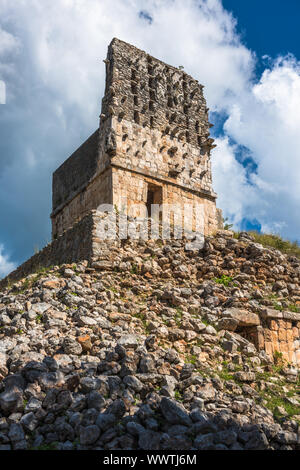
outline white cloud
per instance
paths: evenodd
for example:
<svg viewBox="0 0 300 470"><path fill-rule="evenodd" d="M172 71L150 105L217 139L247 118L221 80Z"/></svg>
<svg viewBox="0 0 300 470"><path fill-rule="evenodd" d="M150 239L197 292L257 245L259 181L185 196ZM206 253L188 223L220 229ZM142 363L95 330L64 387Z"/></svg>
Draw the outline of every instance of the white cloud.
<svg viewBox="0 0 300 470"><path fill-rule="evenodd" d="M234 105L229 113L229 117L224 127L226 132L239 144L247 147L257 165L257 174L252 176L252 182L255 186L257 196L252 205L252 212L257 211L257 217L263 226L282 232L286 236L293 238L299 238L300 228L300 222L297 218L298 208L300 201L300 117L299 113L300 103L300 63L292 56L276 59L269 69L265 70L258 83L254 84ZM261 202L265 207L262 211ZM248 214L245 206L245 214Z"/></svg>
<svg viewBox="0 0 300 470"><path fill-rule="evenodd" d="M4 251L4 247L1 243L0 246L0 280L3 276L4 277L11 272L16 268L16 265L12 262L10 261L9 257Z"/></svg>
<svg viewBox="0 0 300 470"><path fill-rule="evenodd" d="M225 135L217 140L219 147L212 153L214 186L219 194L218 204L237 226L245 218L255 218L265 227L295 237L300 233L300 223L295 218L300 198L299 171L299 140L298 133L300 116L296 113L300 103L299 78L299 63L292 56L270 63L269 67L256 82L254 76L255 54L243 45L236 31L236 20L223 8L220 0L100 0L20 0L16 3L8 0L0 0L0 78L6 82L8 105L1 107L0 128L3 129L0 168L0 210L6 219L5 227L1 228L2 241L13 239L19 257L26 258L35 244L42 245L49 231L50 193L51 172L97 127L104 87L104 63L108 44L114 36L136 45L170 64L181 65L204 85L208 106L226 116ZM241 146L247 147L257 166L255 173L251 177L237 158ZM16 236L16 222L21 219L28 228L25 236ZM138 13L145 11L148 19ZM232 144L229 136L237 143Z"/></svg>
<svg viewBox="0 0 300 470"><path fill-rule="evenodd" d="M0 56L4 56L4 55L9 53L16 52L18 49L20 45L18 40L15 36L8 32L4 29L0 27Z"/></svg>
<svg viewBox="0 0 300 470"><path fill-rule="evenodd" d="M108 44L114 36L125 40L174 65L184 65L186 71L192 74L205 85L210 107L215 109L237 90L242 90L245 82L251 74L253 58L251 53L239 42L235 32L235 21L222 7L219 0L94 0L19 0L18 5L8 0L0 0L0 23L11 36L18 39L19 48L0 58L0 69L4 70L7 89L7 105L1 109L0 122L1 135L0 140L0 212L6 223L1 228L1 236L7 246L14 249L18 260L23 260L32 254L32 245L42 245L49 235L49 214L51 210L51 172L97 127L104 87L104 65L102 61L106 56ZM21 234L16 229L16 220L26 226L26 231ZM154 20L150 23L138 14L143 10Z"/></svg>
<svg viewBox="0 0 300 470"><path fill-rule="evenodd" d="M6 102L6 86L4 81L0 80L0 104L5 104Z"/></svg>
<svg viewBox="0 0 300 470"><path fill-rule="evenodd" d="M185 69L197 77L207 88L207 96L212 107L218 108L230 99L231 94L242 92L246 81L251 76L253 67L253 56L249 50L241 44L235 30L235 21L230 14L223 9L219 0L165 0L161 1L135 0L45 0L41 3L34 0L19 1L17 16L15 4L5 1L0 9L0 13L7 23L12 19L11 28L19 34L30 66L24 72L34 73L44 88L55 92L54 100L63 100L65 106L70 104L79 106L84 112L83 119L95 118L95 111L99 112L101 95L104 83L104 66L102 62L106 55L107 46L114 35L133 44L174 65L184 65ZM139 12L145 10L154 19L150 25L139 16Z"/></svg>
<svg viewBox="0 0 300 470"><path fill-rule="evenodd" d="M218 192L218 196L217 206L223 209L223 214L224 218L228 218L234 224L235 228L239 227L246 213L251 218L249 211L252 206L256 206L258 200L255 188L248 182L246 168L237 161L234 154L237 153L237 146L229 143L228 137L223 137L215 140L217 146L214 152L212 161L213 183Z"/></svg>

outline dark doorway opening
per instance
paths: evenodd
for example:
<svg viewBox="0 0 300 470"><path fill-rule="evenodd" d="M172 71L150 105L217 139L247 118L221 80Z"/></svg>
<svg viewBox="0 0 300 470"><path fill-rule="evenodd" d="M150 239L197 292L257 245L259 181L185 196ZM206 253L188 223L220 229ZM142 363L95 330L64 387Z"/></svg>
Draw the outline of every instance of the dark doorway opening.
<svg viewBox="0 0 300 470"><path fill-rule="evenodd" d="M157 205L155 204L161 205L162 203L162 187L153 184L149 184L148 187L147 196L147 200L146 204L148 216L149 217L157 218L157 217L161 218L161 214L158 215L157 211L153 211L152 205Z"/></svg>

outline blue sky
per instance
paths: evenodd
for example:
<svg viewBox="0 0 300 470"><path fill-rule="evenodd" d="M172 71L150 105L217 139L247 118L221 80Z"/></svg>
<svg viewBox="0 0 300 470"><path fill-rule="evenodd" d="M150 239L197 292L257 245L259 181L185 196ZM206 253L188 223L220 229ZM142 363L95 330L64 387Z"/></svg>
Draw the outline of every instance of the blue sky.
<svg viewBox="0 0 300 470"><path fill-rule="evenodd" d="M51 173L97 128L104 85L104 60L108 43L115 36L134 44L161 59L176 66L181 65L203 84L217 145L212 155L214 188L219 195L218 204L237 229L255 228L278 233L293 240L299 239L300 223L298 219L300 196L300 76L298 26L300 15L300 2L295 0L282 1L234 0L90 0L19 0L18 5L8 0L0 0L0 104L3 98L3 83L6 87L6 103L0 105L0 278L50 241Z"/></svg>
<svg viewBox="0 0 300 470"><path fill-rule="evenodd" d="M299 57L300 53L299 32L300 4L299 0L288 0L285 2L281 0L223 0L223 4L225 8L232 12L238 21L238 29L246 46L255 51L260 58L266 54L275 58L278 55L284 55L292 53Z"/></svg>

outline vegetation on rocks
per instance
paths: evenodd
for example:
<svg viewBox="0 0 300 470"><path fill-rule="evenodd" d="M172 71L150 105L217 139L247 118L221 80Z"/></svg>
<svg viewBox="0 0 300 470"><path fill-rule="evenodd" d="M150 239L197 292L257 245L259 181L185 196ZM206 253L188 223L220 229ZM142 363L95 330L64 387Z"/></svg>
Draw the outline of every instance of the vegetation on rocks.
<svg viewBox="0 0 300 470"><path fill-rule="evenodd" d="M214 450L299 449L300 423L299 371L278 349L272 357L252 343L244 329L247 324L256 324L256 319L274 309L274 300L282 306L282 313L290 308L293 315L300 302L300 262L265 248L243 235L237 240L228 232L221 232L215 237L207 238L204 248L193 252L186 250L184 241L128 241L120 248L109 247L103 258L105 262L89 266L87 262L54 267L30 276L0 292L0 449L148 449L209 449Z"/></svg>
<svg viewBox="0 0 300 470"><path fill-rule="evenodd" d="M273 248L280 251L284 254L291 256L296 256L300 258L300 247L297 241L292 242L288 240L283 239L280 235L272 234L261 233L257 231L249 231L248 234L258 243L265 247L269 248ZM238 238L239 236L239 232L236 232L235 236Z"/></svg>

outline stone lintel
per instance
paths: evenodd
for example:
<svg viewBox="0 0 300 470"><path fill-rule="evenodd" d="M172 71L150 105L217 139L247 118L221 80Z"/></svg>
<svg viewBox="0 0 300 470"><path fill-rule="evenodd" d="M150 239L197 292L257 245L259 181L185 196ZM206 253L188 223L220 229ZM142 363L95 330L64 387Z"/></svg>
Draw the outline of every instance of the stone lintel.
<svg viewBox="0 0 300 470"><path fill-rule="evenodd" d="M291 321L295 321L299 322L300 320L300 313L288 311L280 311L270 308L266 308L262 313L262 317L269 319L282 319Z"/></svg>
<svg viewBox="0 0 300 470"><path fill-rule="evenodd" d="M160 177L157 173L151 172L153 171L143 169L143 171L136 167L129 165L127 167L116 164L112 162L111 167L123 170L129 172L152 178L165 184L173 185L186 191L196 195L202 198L205 198L214 201L217 199L217 194L213 192L209 192L204 190L197 190L185 185L177 183L174 180Z"/></svg>
<svg viewBox="0 0 300 470"><path fill-rule="evenodd" d="M291 321L295 321L299 322L300 320L300 313L287 311L284 311L283 314L283 319Z"/></svg>
<svg viewBox="0 0 300 470"><path fill-rule="evenodd" d="M270 318L279 319L283 319L283 312L271 308L267 308L263 310L262 315L263 317L268 319Z"/></svg>

